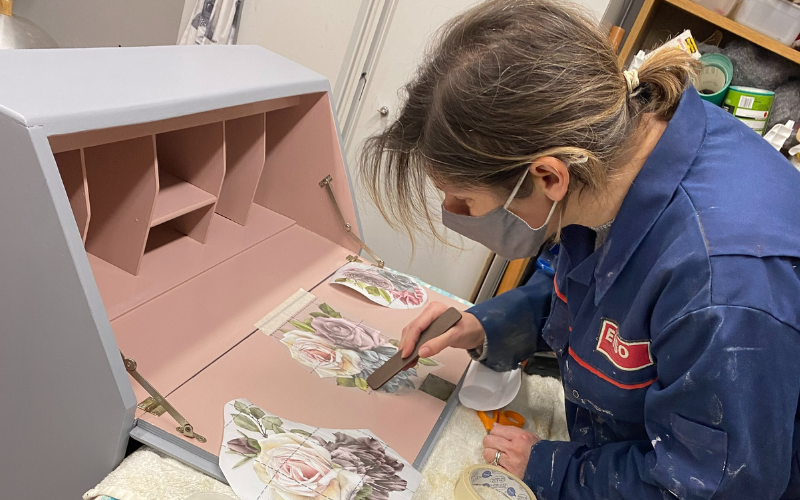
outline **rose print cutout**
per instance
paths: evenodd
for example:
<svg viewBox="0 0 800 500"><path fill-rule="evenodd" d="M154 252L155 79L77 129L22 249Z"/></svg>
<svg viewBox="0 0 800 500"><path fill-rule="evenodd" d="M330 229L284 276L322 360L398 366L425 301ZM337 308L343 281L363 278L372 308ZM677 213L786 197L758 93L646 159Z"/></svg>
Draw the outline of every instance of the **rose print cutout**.
<svg viewBox="0 0 800 500"><path fill-rule="evenodd" d="M265 411L244 399L237 399L226 404L224 410L225 429L219 464L226 478L236 494L243 500L399 500L411 498L422 476L375 435L366 430L340 430L318 429L287 421Z"/></svg>
<svg viewBox="0 0 800 500"><path fill-rule="evenodd" d="M345 286L359 293L375 303L394 309L408 309L420 307L427 301L427 295L423 287L411 277L386 269L379 268L365 264L354 262L342 266L331 278L332 284Z"/></svg>
<svg viewBox="0 0 800 500"><path fill-rule="evenodd" d="M368 391L367 377L397 352L397 341L384 338L378 330L345 317L328 304L314 301L299 312L278 329L267 333L276 337L289 349L290 354L295 361L311 369L321 378L334 378L338 386L353 387ZM416 366L401 372L380 388L380 392L399 393L416 390L428 372L442 365L432 358L421 358Z"/></svg>

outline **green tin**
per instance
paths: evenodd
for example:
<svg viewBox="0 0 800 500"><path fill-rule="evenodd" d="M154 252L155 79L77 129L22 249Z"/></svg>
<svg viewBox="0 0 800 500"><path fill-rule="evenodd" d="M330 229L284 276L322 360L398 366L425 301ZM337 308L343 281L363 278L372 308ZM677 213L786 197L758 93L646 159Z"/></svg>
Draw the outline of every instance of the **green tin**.
<svg viewBox="0 0 800 500"><path fill-rule="evenodd" d="M726 95L724 101L724 108L759 134L764 136L767 121L774 99L774 92L766 90L748 87L731 86Z"/></svg>

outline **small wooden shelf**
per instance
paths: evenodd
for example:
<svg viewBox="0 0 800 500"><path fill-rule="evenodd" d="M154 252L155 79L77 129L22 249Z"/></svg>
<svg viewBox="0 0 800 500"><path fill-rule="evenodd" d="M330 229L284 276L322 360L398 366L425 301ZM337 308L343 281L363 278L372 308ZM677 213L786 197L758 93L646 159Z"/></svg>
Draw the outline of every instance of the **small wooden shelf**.
<svg viewBox="0 0 800 500"><path fill-rule="evenodd" d="M217 198L213 195L167 172L159 171L159 190L150 226L153 227L198 209L214 204Z"/></svg>
<svg viewBox="0 0 800 500"><path fill-rule="evenodd" d="M703 19L727 31L786 58L795 63L800 64L800 51L796 50L750 28L744 26L733 20L723 16L696 3L691 0L663 0L687 12Z"/></svg>
<svg viewBox="0 0 800 500"><path fill-rule="evenodd" d="M726 32L724 39L743 39L781 56L796 64L800 64L800 51L794 49L722 15L700 5L691 0L645 0L625 42L619 56L619 65L627 65L635 53L641 49L650 49L686 29L690 29L698 42L705 40L716 28Z"/></svg>

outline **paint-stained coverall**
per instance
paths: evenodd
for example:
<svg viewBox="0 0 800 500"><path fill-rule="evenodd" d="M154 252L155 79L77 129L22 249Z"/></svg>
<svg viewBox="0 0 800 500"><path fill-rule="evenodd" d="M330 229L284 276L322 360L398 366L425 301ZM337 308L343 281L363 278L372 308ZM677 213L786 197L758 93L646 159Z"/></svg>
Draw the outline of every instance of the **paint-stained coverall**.
<svg viewBox="0 0 800 500"><path fill-rule="evenodd" d="M524 479L541 500L570 499L800 499L800 257L800 173L764 140L722 109L705 102L690 87L627 194L605 242L595 251L595 231L575 225L563 229L555 279L538 271L527 285L470 308L487 332L486 366L507 371L529 357L544 340L559 358L571 442L541 441L533 446Z"/></svg>

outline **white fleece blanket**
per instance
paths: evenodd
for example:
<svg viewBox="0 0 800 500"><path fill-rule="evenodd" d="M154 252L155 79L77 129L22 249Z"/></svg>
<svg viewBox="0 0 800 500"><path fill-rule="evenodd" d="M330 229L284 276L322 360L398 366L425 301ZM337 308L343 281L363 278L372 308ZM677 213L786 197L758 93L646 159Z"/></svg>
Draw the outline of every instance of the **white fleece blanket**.
<svg viewBox="0 0 800 500"><path fill-rule="evenodd" d="M217 492L237 499L230 487L146 447L135 452L128 457L98 485L83 496L84 500L104 500L103 495L118 500L183 500L195 493L204 492ZM475 412L459 405L443 432L422 472L424 477L413 498L423 500L453 500L453 490L455 482L463 469L472 464L483 463L481 442L486 432ZM526 428L535 431L544 439L559 440L568 440L568 436L563 402L564 398L562 386L558 380L535 375L523 378L520 391L515 400L507 407L523 415L527 419Z"/></svg>

